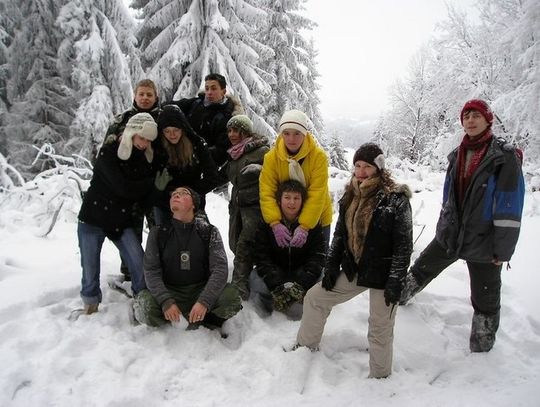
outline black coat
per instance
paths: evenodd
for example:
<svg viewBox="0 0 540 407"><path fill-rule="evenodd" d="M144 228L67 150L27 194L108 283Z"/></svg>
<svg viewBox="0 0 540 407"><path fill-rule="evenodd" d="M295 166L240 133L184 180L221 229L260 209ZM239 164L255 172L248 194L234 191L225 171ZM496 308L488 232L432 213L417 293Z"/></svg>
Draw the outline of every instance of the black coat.
<svg viewBox="0 0 540 407"><path fill-rule="evenodd" d="M259 276L263 279L270 291L286 282L297 282L306 290L312 287L319 279L321 275L325 257L326 246L322 228L319 224L313 229L309 230L307 241L302 248L288 247L282 248L277 245L272 229L268 224L263 224L257 232L253 250L254 263ZM289 227L292 233L299 223L295 223Z"/></svg>
<svg viewBox="0 0 540 407"><path fill-rule="evenodd" d="M360 260L356 263L347 243L348 235L345 220L346 208L341 200L340 205L339 216L334 233L332 243L326 260L325 271L336 278L343 271L351 282L358 273L357 285L370 288L393 290L394 298L399 298L409 264L413 246L412 231L412 220L411 207L409 202L410 192L409 188L405 186L398 186L395 191L385 194L381 189L377 194L377 201L365 239Z"/></svg>
<svg viewBox="0 0 540 407"><path fill-rule="evenodd" d="M157 172L161 172L166 167L172 179L168 184L164 191L159 191L155 192L154 205L169 211L169 203L170 193L180 186L187 186L191 188L201 195L201 208L204 209L204 195L209 192L219 185L217 169L206 144L203 139L195 134L185 132L187 138L188 137L193 146L192 163L185 167L172 166L168 165L168 156L160 138L165 136L160 135L154 144L154 167Z"/></svg>
<svg viewBox="0 0 540 407"><path fill-rule="evenodd" d="M227 123L235 111L239 109L238 104L234 99L229 97L224 104L211 104L204 107L204 94L200 94L198 97L178 100L180 101L168 102L178 105L188 119L194 131L204 139L208 145L213 159L219 168L227 161L228 157L227 151L231 145L227 133Z"/></svg>
<svg viewBox="0 0 540 407"><path fill-rule="evenodd" d="M85 193L79 215L79 220L88 224L99 227L104 230L108 237L116 241L124 229L135 226L132 211L133 205L138 202L142 208L151 206L149 200L153 186L153 175L152 166L147 160L144 152L133 147L131 157L127 160L121 160L117 155L118 141L102 145L94 167L93 174L88 191Z"/></svg>

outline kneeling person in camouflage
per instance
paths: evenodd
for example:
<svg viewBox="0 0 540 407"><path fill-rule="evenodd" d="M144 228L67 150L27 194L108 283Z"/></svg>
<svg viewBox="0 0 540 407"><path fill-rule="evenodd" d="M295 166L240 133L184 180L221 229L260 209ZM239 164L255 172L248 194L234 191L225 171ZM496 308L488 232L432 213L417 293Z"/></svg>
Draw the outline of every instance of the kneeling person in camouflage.
<svg viewBox="0 0 540 407"><path fill-rule="evenodd" d="M237 290L232 285L227 284L228 268L224 246L218 229L209 223L202 217L194 217L200 201L198 194L189 187L179 187L171 193L170 206L173 216L171 223L153 227L149 234L144 259L144 273L148 289L140 292L135 299L134 310L135 319L142 323L153 326L158 326L171 322L178 322L183 317L188 321L190 329L201 325L211 328L220 328L224 321L235 315L241 308L241 300Z"/></svg>
<svg viewBox="0 0 540 407"><path fill-rule="evenodd" d="M307 195L307 190L301 183L295 180L286 180L277 187L276 199L281 212L282 219L278 225L278 233L272 230L276 228L265 223L256 234L253 253L255 269L250 276L250 286L256 301L260 302L267 312L278 311L285 313L288 318L295 320L301 319L303 298L307 290L313 286L320 278L325 257L326 245L322 228L320 224L306 232L305 243L300 247L293 247L290 243L291 235L298 225L298 218Z"/></svg>

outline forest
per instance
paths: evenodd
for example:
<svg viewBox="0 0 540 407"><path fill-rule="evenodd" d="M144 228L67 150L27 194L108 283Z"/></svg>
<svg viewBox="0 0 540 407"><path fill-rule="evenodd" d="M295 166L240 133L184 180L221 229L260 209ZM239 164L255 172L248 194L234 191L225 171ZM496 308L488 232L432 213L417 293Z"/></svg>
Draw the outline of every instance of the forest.
<svg viewBox="0 0 540 407"><path fill-rule="evenodd" d="M317 46L307 33L317 24L302 15L306 0L134 0L127 6L125 0L0 0L0 187L8 188L56 166L50 155L39 153L45 151L72 159L80 165L101 142L114 115L128 108L132 102L134 83L147 76L159 83L161 101L197 95L207 72L221 72L228 80L228 92L239 97L258 132L274 139L277 122L284 111L293 108L305 111L311 119L313 132L327 152L334 167L345 169L343 134L325 125L319 112L317 58ZM441 169L446 165L446 156L462 135L458 118L464 100L475 97L488 100L496 114L496 132L524 150L526 163L536 162L540 154L540 119L538 115L540 95L540 5L537 0L478 0L479 19L469 20L466 13L448 5L448 14L433 37L412 59L409 68L390 88L391 104L374 125L371 138L383 146L386 153L408 161Z"/></svg>

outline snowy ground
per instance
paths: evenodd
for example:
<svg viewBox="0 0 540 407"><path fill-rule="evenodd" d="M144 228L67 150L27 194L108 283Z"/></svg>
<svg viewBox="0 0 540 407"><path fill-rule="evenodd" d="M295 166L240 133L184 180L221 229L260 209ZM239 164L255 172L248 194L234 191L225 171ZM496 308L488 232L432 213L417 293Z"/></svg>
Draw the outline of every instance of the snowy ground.
<svg viewBox="0 0 540 407"><path fill-rule="evenodd" d="M487 354L471 354L467 348L472 309L469 301L468 276L464 263L458 262L448 269L409 305L398 310L394 350L394 374L387 380L368 380L367 326L368 310L367 293L335 308L327 325L320 352L313 354L303 349L285 354L281 347L292 345L299 325L278 314L262 319L250 303L226 325L230 337L222 340L217 333L203 329L187 332L177 325L160 329L131 325L128 316L128 299L106 286L106 276L118 274L119 262L115 248L106 242L102 257L102 286L104 297L98 314L81 317L75 322L67 320L71 310L79 307L80 271L74 207L66 206L52 232L45 238L39 237L44 226L33 226L40 216L30 217L27 206L0 215L0 406L281 406L540 406L540 322L539 269L533 253L540 247L534 237L540 229L540 195L527 194L521 238L510 269L503 272L502 319L495 348ZM417 191L412 201L415 221L415 237L425 227L415 246L414 258L433 236L440 202L442 175L400 171L397 175ZM227 204L220 196L210 195L208 205L209 217L227 240ZM331 181L331 187L337 195L344 181L338 178Z"/></svg>

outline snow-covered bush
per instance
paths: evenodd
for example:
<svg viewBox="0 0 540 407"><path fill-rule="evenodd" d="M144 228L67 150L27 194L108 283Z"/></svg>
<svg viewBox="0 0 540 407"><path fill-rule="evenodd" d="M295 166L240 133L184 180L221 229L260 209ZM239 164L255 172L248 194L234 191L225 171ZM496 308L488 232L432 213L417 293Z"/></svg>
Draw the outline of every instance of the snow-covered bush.
<svg viewBox="0 0 540 407"><path fill-rule="evenodd" d="M81 203L82 193L87 189L87 185L92 174L92 168L89 161L79 156L67 157L57 155L51 145L45 144L37 153L35 160L46 158L55 163L54 167L42 172L29 181L25 181L14 169L9 166L4 158L0 156L0 227L9 229L24 226L31 227L38 236L46 236L52 229L60 214L69 219L75 219Z"/></svg>

